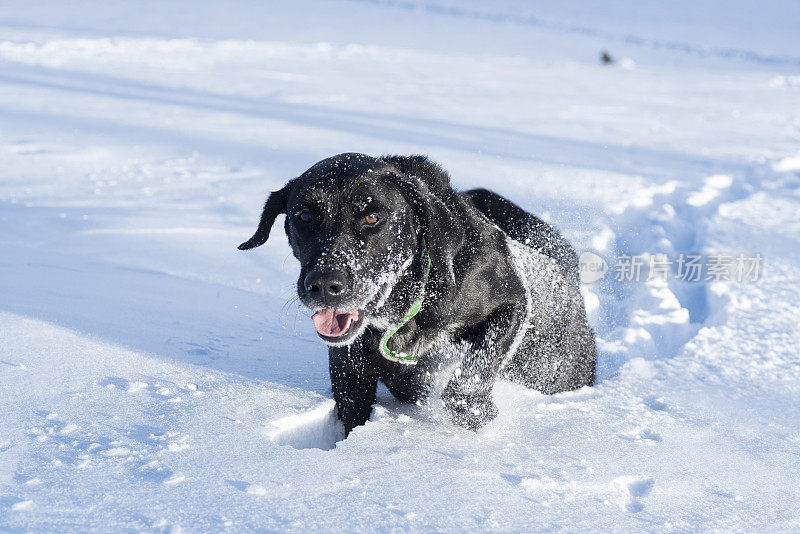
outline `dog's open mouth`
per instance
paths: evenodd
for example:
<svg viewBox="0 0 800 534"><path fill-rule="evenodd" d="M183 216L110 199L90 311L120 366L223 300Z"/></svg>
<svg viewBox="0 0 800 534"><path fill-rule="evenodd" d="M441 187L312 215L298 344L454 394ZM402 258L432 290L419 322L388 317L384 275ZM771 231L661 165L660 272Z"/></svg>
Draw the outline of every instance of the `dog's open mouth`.
<svg viewBox="0 0 800 534"><path fill-rule="evenodd" d="M381 306L391 290L390 283L385 283L378 290L370 302L362 307L351 311L327 308L317 310L312 317L313 324L320 338L329 345L340 346L349 344L362 332L365 324L374 313L376 308Z"/></svg>
<svg viewBox="0 0 800 534"><path fill-rule="evenodd" d="M315 329L322 338L333 340L340 340L347 337L347 334L356 329L363 317L363 313L358 310L350 311L344 311L328 308L317 311L312 317Z"/></svg>

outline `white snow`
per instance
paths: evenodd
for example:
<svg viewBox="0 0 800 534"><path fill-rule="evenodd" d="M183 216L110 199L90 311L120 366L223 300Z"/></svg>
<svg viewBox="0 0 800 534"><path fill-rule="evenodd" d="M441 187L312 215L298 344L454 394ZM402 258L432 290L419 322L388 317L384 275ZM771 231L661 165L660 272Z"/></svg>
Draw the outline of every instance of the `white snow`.
<svg viewBox="0 0 800 534"><path fill-rule="evenodd" d="M773 168L775 171L784 172L796 171L800 170L800 153L794 156L784 158L777 162L773 164Z"/></svg>
<svg viewBox="0 0 800 534"><path fill-rule="evenodd" d="M0 530L7 531L449 531L708 531L800 531L800 187L800 13L796 1L594 2L575 0L548 6L518 1L386 0L275 3L191 1L87 2L6 2L0 6L0 421ZM583 288L600 349L597 386L549 397L503 381L494 389L501 416L476 434L456 428L434 407L401 404L382 388L371 421L344 440L333 412L325 351L293 293L298 269L277 223L270 242L246 254L235 247L253 233L265 195L322 158L348 150L372 154L425 152L449 169L458 188L489 186L557 225L577 247L609 263L604 278ZM757 282L652 280L616 281L613 267L620 257L675 258L682 254L762 254L765 265ZM602 49L619 61L600 65Z"/></svg>

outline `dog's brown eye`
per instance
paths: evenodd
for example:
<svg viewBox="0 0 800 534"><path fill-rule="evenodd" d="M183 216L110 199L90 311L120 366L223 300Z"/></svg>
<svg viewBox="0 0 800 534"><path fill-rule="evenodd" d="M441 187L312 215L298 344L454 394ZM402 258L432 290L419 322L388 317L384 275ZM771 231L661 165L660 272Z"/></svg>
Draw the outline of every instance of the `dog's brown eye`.
<svg viewBox="0 0 800 534"><path fill-rule="evenodd" d="M309 211L303 211L297 214L297 218L302 222L307 224L311 222L313 218Z"/></svg>
<svg viewBox="0 0 800 534"><path fill-rule="evenodd" d="M364 217L364 222L369 225L373 225L378 222L379 218L374 214L370 213Z"/></svg>

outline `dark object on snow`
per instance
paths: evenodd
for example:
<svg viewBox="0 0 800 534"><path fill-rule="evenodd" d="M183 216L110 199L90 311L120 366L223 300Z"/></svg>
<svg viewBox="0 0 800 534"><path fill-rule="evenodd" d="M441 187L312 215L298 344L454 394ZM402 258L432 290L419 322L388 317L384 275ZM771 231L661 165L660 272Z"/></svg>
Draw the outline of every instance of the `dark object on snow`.
<svg viewBox="0 0 800 534"><path fill-rule="evenodd" d="M614 60L610 53L606 51L602 51L600 57L601 62L604 64L610 64L614 62Z"/></svg>
<svg viewBox="0 0 800 534"><path fill-rule="evenodd" d="M343 154L321 161L268 197L256 233L238 248L250 249L266 242L276 215L286 213L285 230L301 269L297 287L300 300L315 312L313 320L319 336L329 347L330 376L338 415L348 432L369 419L379 379L399 400L413 402L429 393L438 373L450 373L441 398L454 423L475 430L497 415L490 394L498 375L548 394L575 389L594 382L596 357L594 335L588 323L578 281L578 262L572 247L553 227L485 188L459 193L451 188L447 172L424 156L390 156L375 158L359 154Z"/></svg>

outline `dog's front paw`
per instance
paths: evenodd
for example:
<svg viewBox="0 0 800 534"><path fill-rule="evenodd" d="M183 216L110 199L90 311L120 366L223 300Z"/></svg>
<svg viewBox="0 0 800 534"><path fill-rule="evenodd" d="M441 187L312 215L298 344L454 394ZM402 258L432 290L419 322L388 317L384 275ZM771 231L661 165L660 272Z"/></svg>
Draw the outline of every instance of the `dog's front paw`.
<svg viewBox="0 0 800 534"><path fill-rule="evenodd" d="M484 396L461 394L448 387L443 395L442 400L445 408L454 424L470 430L477 430L495 418L498 414L498 409L491 399L489 395Z"/></svg>

